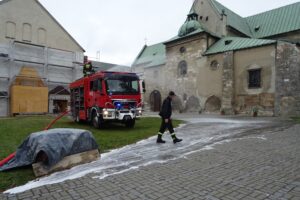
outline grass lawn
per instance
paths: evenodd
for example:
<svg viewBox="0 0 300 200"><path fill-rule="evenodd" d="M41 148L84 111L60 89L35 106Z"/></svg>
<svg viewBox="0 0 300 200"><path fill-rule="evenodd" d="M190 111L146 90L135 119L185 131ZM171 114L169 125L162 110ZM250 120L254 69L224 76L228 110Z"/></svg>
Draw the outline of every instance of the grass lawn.
<svg viewBox="0 0 300 200"><path fill-rule="evenodd" d="M293 120L294 120L298 123L300 123L300 117L294 117Z"/></svg>
<svg viewBox="0 0 300 200"><path fill-rule="evenodd" d="M85 129L91 131L100 147L101 153L130 144L157 134L160 124L160 118L146 117L136 121L135 127L132 129L127 128L123 125L119 124L113 124L102 129L96 129L87 124L77 124L70 120L69 118L65 117L56 122L56 124L51 128L74 128ZM54 118L50 116L38 116L34 117L19 117L4 119L0 119L0 160L15 152L18 147L27 136L31 133L43 130ZM29 181L35 179L31 166L17 169L4 172L0 172L0 192L12 187L24 184ZM179 125L180 121L174 120L173 122L175 127Z"/></svg>

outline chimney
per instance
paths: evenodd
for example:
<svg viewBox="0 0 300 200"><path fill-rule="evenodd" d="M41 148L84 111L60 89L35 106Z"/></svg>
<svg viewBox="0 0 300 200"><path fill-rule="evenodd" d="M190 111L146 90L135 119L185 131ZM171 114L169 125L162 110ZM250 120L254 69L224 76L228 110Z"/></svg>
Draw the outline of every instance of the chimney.
<svg viewBox="0 0 300 200"><path fill-rule="evenodd" d="M227 34L227 16L225 12L225 9L222 9L221 18L221 19L223 22L223 27L222 36L226 36Z"/></svg>

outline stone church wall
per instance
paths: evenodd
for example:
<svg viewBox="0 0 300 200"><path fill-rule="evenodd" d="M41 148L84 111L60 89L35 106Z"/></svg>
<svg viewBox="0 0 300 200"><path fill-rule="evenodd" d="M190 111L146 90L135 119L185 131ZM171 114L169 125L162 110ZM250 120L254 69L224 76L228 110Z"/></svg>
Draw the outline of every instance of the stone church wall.
<svg viewBox="0 0 300 200"><path fill-rule="evenodd" d="M263 115L274 116L275 90L275 45L270 45L261 47L237 51L234 54L234 69L235 91L234 108L235 112L245 114L252 114L254 109L258 109L258 114ZM261 81L260 79L261 86L257 88L249 88L249 70L261 69Z"/></svg>
<svg viewBox="0 0 300 200"><path fill-rule="evenodd" d="M201 107L203 112L215 112L219 113L221 108L222 90L222 80L224 63L224 59L223 54L217 54L209 56L205 56L198 60L198 64L200 68L199 73L197 78L198 92L200 94L201 100Z"/></svg>
<svg viewBox="0 0 300 200"><path fill-rule="evenodd" d="M145 68L144 72L143 77L145 77L146 92L143 95L144 107L145 108L143 109L150 110L150 97L152 92L155 91L159 91L159 92L163 91L163 88L165 84L165 77L163 73L162 73L164 65L159 65L161 66L157 66Z"/></svg>
<svg viewBox="0 0 300 200"><path fill-rule="evenodd" d="M207 34L200 34L200 35L192 37L183 41L175 42L167 45L167 58L166 65L163 70L166 78L162 93L165 97L169 90L174 90L179 98L182 105L175 106L182 111L197 112L202 112L205 108L205 102L210 96L215 95L220 96L220 94L216 94L212 91L218 91L220 79L221 73L217 69L213 74L211 70L207 64L207 57L202 55L207 50ZM187 73L183 75L180 73L179 66L181 61L185 61L187 64ZM212 84L207 84L209 82Z"/></svg>
<svg viewBox="0 0 300 200"><path fill-rule="evenodd" d="M224 58L223 68L222 83L222 99L221 112L223 112L223 114L233 114L233 107L234 87L234 82L235 84L234 73L233 52L231 51L227 52L226 52L223 54Z"/></svg>
<svg viewBox="0 0 300 200"><path fill-rule="evenodd" d="M282 116L300 116L300 50L299 46L289 43L279 42L277 47L276 64L276 79L275 114Z"/></svg>

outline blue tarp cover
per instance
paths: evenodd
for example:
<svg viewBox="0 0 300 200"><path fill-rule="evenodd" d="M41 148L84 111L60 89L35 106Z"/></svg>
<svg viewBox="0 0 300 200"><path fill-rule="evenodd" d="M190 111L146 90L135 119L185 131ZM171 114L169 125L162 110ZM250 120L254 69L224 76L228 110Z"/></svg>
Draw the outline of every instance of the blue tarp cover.
<svg viewBox="0 0 300 200"><path fill-rule="evenodd" d="M0 168L0 172L1 171L23 166L30 165L35 162L37 154L42 151L47 155L48 161L46 164L46 167L51 167L57 163L61 160L66 156L83 152L91 150L98 149L98 146L93 136L90 131L79 129L74 129L60 128L58 129L52 129L44 131L33 133L25 139L25 141L21 144L17 150L14 158Z"/></svg>

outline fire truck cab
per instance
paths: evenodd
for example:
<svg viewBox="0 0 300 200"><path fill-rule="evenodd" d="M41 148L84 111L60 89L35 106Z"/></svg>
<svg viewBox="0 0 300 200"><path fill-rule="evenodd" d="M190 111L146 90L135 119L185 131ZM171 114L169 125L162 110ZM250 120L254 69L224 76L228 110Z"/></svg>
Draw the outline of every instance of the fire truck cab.
<svg viewBox="0 0 300 200"><path fill-rule="evenodd" d="M138 76L134 73L118 72L97 72L80 79L70 84L71 98L71 104L70 104L72 116L75 122L86 121L91 122L94 127L98 128L102 127L105 122L112 121L118 121L123 123L128 127L134 127L136 119L140 118L142 114L141 90Z"/></svg>

